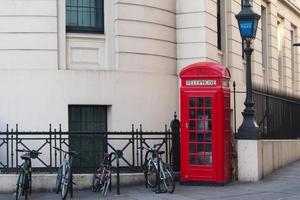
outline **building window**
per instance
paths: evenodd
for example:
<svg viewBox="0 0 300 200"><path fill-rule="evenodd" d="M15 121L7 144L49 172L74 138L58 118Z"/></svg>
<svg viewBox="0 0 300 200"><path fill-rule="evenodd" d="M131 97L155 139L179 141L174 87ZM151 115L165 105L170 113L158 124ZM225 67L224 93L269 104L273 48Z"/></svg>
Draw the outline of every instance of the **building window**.
<svg viewBox="0 0 300 200"><path fill-rule="evenodd" d="M103 0L66 0L66 26L67 32L85 32L104 33L104 19Z"/></svg>
<svg viewBox="0 0 300 200"><path fill-rule="evenodd" d="M73 158L73 166L76 168L94 168L98 167L99 163L98 164L99 158L103 157L103 154L107 152L106 139L105 135L102 133L107 131L107 106L103 105L69 105L68 109L69 119L69 131L74 132L74 134L69 134L69 149L79 151L80 155Z"/></svg>
<svg viewBox="0 0 300 200"><path fill-rule="evenodd" d="M284 40L284 28L283 19L279 18L277 24L277 40L278 58L278 78L279 88L283 88L283 69L283 58Z"/></svg>
<svg viewBox="0 0 300 200"><path fill-rule="evenodd" d="M292 90L295 91L296 89L296 76L295 76L297 72L295 68L296 57L295 54L295 50L293 46L293 45L295 42L295 37L297 28L296 27L292 25L292 29L290 33L291 33L291 74Z"/></svg>
<svg viewBox="0 0 300 200"><path fill-rule="evenodd" d="M222 35L221 30L221 0L217 0L217 46L219 50L222 50L222 40L221 33Z"/></svg>
<svg viewBox="0 0 300 200"><path fill-rule="evenodd" d="M268 39L267 22L267 11L266 7L262 6L261 9L261 36L262 42L261 40L262 48L262 67L264 80L264 84L268 85L268 49Z"/></svg>

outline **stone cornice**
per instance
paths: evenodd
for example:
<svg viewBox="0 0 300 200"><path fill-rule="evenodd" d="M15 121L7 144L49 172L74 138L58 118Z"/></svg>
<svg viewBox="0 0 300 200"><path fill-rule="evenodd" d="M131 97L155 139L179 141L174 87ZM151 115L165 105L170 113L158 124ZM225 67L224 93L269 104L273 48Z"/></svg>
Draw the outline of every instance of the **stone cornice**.
<svg viewBox="0 0 300 200"><path fill-rule="evenodd" d="M290 8L298 15L300 15L300 5L295 3L296 2L294 2L290 0L278 0L281 2L286 5Z"/></svg>

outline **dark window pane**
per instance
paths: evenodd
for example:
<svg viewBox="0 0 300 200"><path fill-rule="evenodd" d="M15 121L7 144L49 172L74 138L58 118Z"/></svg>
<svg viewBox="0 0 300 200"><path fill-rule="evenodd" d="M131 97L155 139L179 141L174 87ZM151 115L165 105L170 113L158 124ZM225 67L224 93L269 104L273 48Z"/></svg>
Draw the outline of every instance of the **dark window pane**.
<svg viewBox="0 0 300 200"><path fill-rule="evenodd" d="M198 115L198 119L203 119L204 115L204 110L202 109L198 109L197 111Z"/></svg>
<svg viewBox="0 0 300 200"><path fill-rule="evenodd" d="M196 98L198 99L198 107L203 107L204 105L204 99L201 97Z"/></svg>
<svg viewBox="0 0 300 200"><path fill-rule="evenodd" d="M204 144L198 144L198 153L200 153L204 152Z"/></svg>
<svg viewBox="0 0 300 200"><path fill-rule="evenodd" d="M207 119L211 119L211 109L208 109L204 112L206 112Z"/></svg>
<svg viewBox="0 0 300 200"><path fill-rule="evenodd" d="M222 0L217 0L217 46L219 50L222 50L222 40L221 25L221 3L220 1Z"/></svg>
<svg viewBox="0 0 300 200"><path fill-rule="evenodd" d="M196 122L192 120L190 120L189 123L189 129L191 130L195 130L196 128Z"/></svg>
<svg viewBox="0 0 300 200"><path fill-rule="evenodd" d="M190 133L189 137L190 135L189 140L191 142L196 142L196 134L194 132L190 132Z"/></svg>
<svg viewBox="0 0 300 200"><path fill-rule="evenodd" d="M207 125L206 129L207 131L211 131L212 129L212 125L211 121L206 121L206 125Z"/></svg>
<svg viewBox="0 0 300 200"><path fill-rule="evenodd" d="M211 153L207 153L209 154L206 154L205 161L206 166L207 165L211 165L212 163L212 158Z"/></svg>
<svg viewBox="0 0 300 200"><path fill-rule="evenodd" d="M190 153L196 153L196 144L191 143L189 144L190 146Z"/></svg>
<svg viewBox="0 0 300 200"><path fill-rule="evenodd" d="M190 163L191 165L195 165L196 163L196 156L194 155L190 155Z"/></svg>
<svg viewBox="0 0 300 200"><path fill-rule="evenodd" d="M103 0L66 0L66 17L67 31L76 32L101 32L101 34L104 30Z"/></svg>
<svg viewBox="0 0 300 200"><path fill-rule="evenodd" d="M206 100L206 105L204 106L208 107L211 107L211 97L207 97Z"/></svg>
<svg viewBox="0 0 300 200"><path fill-rule="evenodd" d="M198 142L204 142L204 134L205 133L202 132L198 133Z"/></svg>
<svg viewBox="0 0 300 200"><path fill-rule="evenodd" d="M69 105L69 131L80 131L80 134L71 134L69 137L69 149L74 150L81 152L79 156L74 157L73 161L73 165L75 168L82 167L90 168L94 168L98 167L99 163L97 162L103 155L103 153L107 151L105 137L101 134L91 134L91 131L96 132L103 132L107 131L107 106L73 105Z"/></svg>
<svg viewBox="0 0 300 200"><path fill-rule="evenodd" d="M211 152L212 150L212 145L210 144L206 144L206 152Z"/></svg>
<svg viewBox="0 0 300 200"><path fill-rule="evenodd" d="M198 123L198 131L203 131L204 129L204 121L203 120L199 120Z"/></svg>
<svg viewBox="0 0 300 200"><path fill-rule="evenodd" d="M194 97L190 97L189 100L189 107L196 107L196 98Z"/></svg>
<svg viewBox="0 0 300 200"><path fill-rule="evenodd" d="M207 132L205 135L205 141L207 142L211 142L212 141L211 132Z"/></svg>
<svg viewBox="0 0 300 200"><path fill-rule="evenodd" d="M190 109L189 111L189 115L190 119L195 119L196 117L196 110L194 109Z"/></svg>
<svg viewBox="0 0 300 200"><path fill-rule="evenodd" d="M197 161L198 161L197 164L199 165L203 165L204 163L204 156L200 155L199 154Z"/></svg>

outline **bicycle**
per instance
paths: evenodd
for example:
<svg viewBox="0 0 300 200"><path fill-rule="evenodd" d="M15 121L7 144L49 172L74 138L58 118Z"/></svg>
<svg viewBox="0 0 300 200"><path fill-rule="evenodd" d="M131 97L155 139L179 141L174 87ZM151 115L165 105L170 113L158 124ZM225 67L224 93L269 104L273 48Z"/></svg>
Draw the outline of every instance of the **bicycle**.
<svg viewBox="0 0 300 200"><path fill-rule="evenodd" d="M98 174L94 174L92 182L92 191L97 192L101 192L103 197L104 196L105 196L110 185L111 181L111 173L112 167L109 159L109 155L106 153L105 153L99 169L97 170Z"/></svg>
<svg viewBox="0 0 300 200"><path fill-rule="evenodd" d="M24 150L17 149L18 152L25 152L25 154L21 155L21 159L25 161L20 165L21 172L20 170L19 176L17 181L16 194L16 200L20 200L21 199L21 195L25 196L25 200L28 200L28 191L31 196L32 184L32 170L31 159L34 159L38 157L42 153L35 150L28 150L22 149Z"/></svg>
<svg viewBox="0 0 300 200"><path fill-rule="evenodd" d="M64 156L63 161L58 170L58 173L56 181L55 192L58 194L61 190L61 197L63 200L66 199L69 190L71 187L71 197L73 196L72 191L73 178L72 175L72 159L74 155L79 155L79 153L75 151L65 151L61 149L54 147L52 147L56 150L60 151L64 153ZM69 159L67 159L67 155L69 155Z"/></svg>
<svg viewBox="0 0 300 200"><path fill-rule="evenodd" d="M160 187L161 182L162 182L165 188L167 193L173 193L175 189L175 180L173 171L169 164L164 163L161 158L161 155L165 153L165 151L159 151L159 150L162 145L163 144L155 144L152 148L146 147L139 147L142 149L146 149L147 151L145 157L144 169L145 181L145 186L147 187L154 188L158 186L158 190L156 192L160 193L161 192Z"/></svg>

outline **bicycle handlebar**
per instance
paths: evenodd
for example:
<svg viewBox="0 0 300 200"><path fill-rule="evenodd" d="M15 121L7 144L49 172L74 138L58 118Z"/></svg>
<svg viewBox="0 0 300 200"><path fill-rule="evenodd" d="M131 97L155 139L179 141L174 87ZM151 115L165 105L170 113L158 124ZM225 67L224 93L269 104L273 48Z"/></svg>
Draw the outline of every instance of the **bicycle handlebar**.
<svg viewBox="0 0 300 200"><path fill-rule="evenodd" d="M145 149L149 151L158 151L159 150L158 147L160 147L164 144L162 143L157 143L159 144L154 144L153 147L142 147L144 146L140 147L137 147L137 149Z"/></svg>
<svg viewBox="0 0 300 200"><path fill-rule="evenodd" d="M61 151L67 154L72 155L79 155L80 153L76 151L67 151L60 149L56 147L52 147L56 150Z"/></svg>
<svg viewBox="0 0 300 200"><path fill-rule="evenodd" d="M15 151L22 152L31 153L38 154L42 154L42 153L36 150L30 150L22 149L18 149Z"/></svg>

